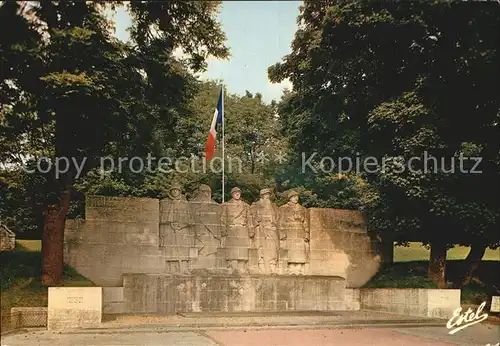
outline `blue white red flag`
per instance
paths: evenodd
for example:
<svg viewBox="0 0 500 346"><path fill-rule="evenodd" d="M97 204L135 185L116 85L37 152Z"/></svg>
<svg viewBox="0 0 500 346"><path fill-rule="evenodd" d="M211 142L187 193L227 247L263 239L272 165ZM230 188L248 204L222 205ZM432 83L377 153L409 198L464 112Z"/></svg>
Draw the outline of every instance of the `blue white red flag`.
<svg viewBox="0 0 500 346"><path fill-rule="evenodd" d="M223 93L221 89L218 101L217 106L213 115L213 119L211 125L208 137L205 146L205 155L207 161L212 159L214 155L216 146L216 134L217 136L216 126L223 123Z"/></svg>

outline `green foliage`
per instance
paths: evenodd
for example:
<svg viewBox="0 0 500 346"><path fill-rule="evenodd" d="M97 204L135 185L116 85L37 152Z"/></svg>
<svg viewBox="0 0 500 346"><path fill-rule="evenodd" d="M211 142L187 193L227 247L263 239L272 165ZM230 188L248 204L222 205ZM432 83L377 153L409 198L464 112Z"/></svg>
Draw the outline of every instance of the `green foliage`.
<svg viewBox="0 0 500 346"><path fill-rule="evenodd" d="M37 278L40 274L41 254L39 250L35 251L28 249L16 242L16 249L12 252L0 252L0 273L1 309L0 314L2 331L6 330L10 323L10 311L12 307L34 307L47 306L48 300L47 287L42 286ZM72 267L64 266L63 271L62 280L60 286L80 287L87 286L94 286L94 284L79 274Z"/></svg>
<svg viewBox="0 0 500 346"><path fill-rule="evenodd" d="M286 94L278 107L283 133L290 139L290 153L318 153L317 166L321 157L376 157L379 162L386 161L384 169L374 173L362 172L354 176L356 181L366 184L346 183L327 174L300 174L298 159L292 160L290 169L284 173L282 181L291 186L306 186L316 198L311 204L365 209L370 228L384 234L391 234L397 241L418 240L426 242L438 239L449 244L485 243L494 247L500 244L499 226L500 208L498 197L500 166L500 117L500 99L498 93L500 66L497 62L499 57L500 7L496 3L446 2L402 2L384 3L372 1L324 2L304 1L298 20L301 24L292 43L292 52L279 63L269 68L270 79L276 82L289 79L294 87L293 92ZM482 156L482 174L450 173L441 170L426 174L399 169L412 157L420 157L413 168L422 170L424 152L439 158L446 158L448 168L453 157L455 172L460 170L459 155ZM468 160L462 168L470 170L475 161Z"/></svg>
<svg viewBox="0 0 500 346"><path fill-rule="evenodd" d="M382 268L368 283L363 286L365 288L438 288L436 284L431 280L427 279L427 268L424 262L404 262L402 263L396 263L389 267Z"/></svg>
<svg viewBox="0 0 500 346"><path fill-rule="evenodd" d="M202 70L209 55L221 58L228 57L228 49L223 45L225 37L215 17L219 2L186 3L179 1L145 4L133 1L126 6L134 19L132 23L132 41L127 43L117 41L111 34L112 26L105 17L105 8L96 2L33 2L23 7L17 3L6 3L0 9L3 32L11 31L10 25L17 25L20 31L13 35L3 35L0 41L0 49L5 53L4 68L9 71L0 85L7 98L2 103L8 105L6 115L0 123L1 147L7 149L1 159L16 163L19 155L27 156L36 155L35 147L49 155L76 157L80 162L86 157L85 172L95 167L101 155L143 155L148 152L157 154L169 146L181 148L183 143L178 138L180 119L187 116L187 105L196 90L196 82L190 71ZM76 177L76 167L72 165L70 171L60 178L66 185ZM185 51L185 59L176 59L172 52L181 45ZM183 136L190 137L189 128L184 127ZM29 63L19 67L17 60ZM41 139L32 143L30 137Z"/></svg>
<svg viewBox="0 0 500 346"><path fill-rule="evenodd" d="M127 196L165 198L172 183L176 182L184 186L187 197L191 198L200 184L206 184L212 187L214 201L222 202L222 191L220 165L213 164L215 171L211 170L210 162L202 163L204 147L214 109L220 90L220 84L210 81L199 83L196 95L187 107L190 116L182 117L180 124L182 136L181 140L186 144L182 147L176 148L169 147L164 150L165 155L173 161L184 156L189 159L193 155L193 161L184 160L187 164L178 171L172 165L160 168L157 161L152 161L151 169L138 173L131 172L127 164L123 165L122 170L104 174L95 170L88 173L86 177L75 185L81 198L86 194L96 194L114 196ZM284 138L279 134L277 120L274 116L274 106L263 103L261 97L248 94L244 96L225 95L226 143L226 200L230 199L230 189L236 185L243 190L243 198L251 203L259 199L259 190L265 187L276 188L275 172L280 169L279 165L260 161L257 154L264 151L270 158L284 147ZM221 154L221 139L219 138L216 155L217 159ZM187 127L193 134L184 138L184 134L188 132ZM145 162L147 157L140 156Z"/></svg>
<svg viewBox="0 0 500 346"><path fill-rule="evenodd" d="M43 212L51 191L47 191L46 179L43 175L37 174L30 174L20 170L0 170L0 201L0 216L1 220L8 228L17 233L17 237L39 237L43 226L44 218Z"/></svg>
<svg viewBox="0 0 500 346"><path fill-rule="evenodd" d="M186 115L179 118L178 129L178 141L183 144L168 146L164 142L159 148L159 153L174 160L184 156L189 158L191 154L199 157L192 168L189 161L184 173L176 171L173 166L163 167L164 171L159 170L158 160L153 160L150 169L137 173L131 171L127 161L118 169L118 154L113 155L115 166L113 172L101 172L98 168L92 170L74 182L73 201L68 214L68 218L84 217L85 194L113 196L125 196L165 198L172 183L177 182L184 186L187 197L191 198L200 184L207 184L212 187L214 200L221 202L222 198L221 173L211 172L209 162L203 170L202 159L207 133L221 84L214 82L199 82L197 94L186 106ZM249 202L258 201L260 189L266 187L277 189L275 177L276 173L282 169L279 164L258 161L257 152L265 152L271 160L276 153L284 149L285 141L279 132L277 120L273 115L275 106L264 104L259 96L250 95L240 96L227 94L225 108L227 125L226 132L226 149L227 161L232 164L232 172L226 167L226 200L230 199L230 189L238 185L243 191L243 198ZM35 175L13 170L5 173L5 184L1 187L6 198L0 202L0 207L8 225L17 232L36 227L38 232L31 237L40 237L43 221L43 208L50 193L47 189L47 182L51 173L44 175ZM137 156L147 163L147 157L141 154ZM216 155L220 155L220 141ZM252 127L239 125L252 123ZM215 163L214 168L221 169ZM32 207L38 205L38 209Z"/></svg>
<svg viewBox="0 0 500 346"><path fill-rule="evenodd" d="M427 278L427 269L428 261L410 261L395 263L390 266L382 268L363 288L437 288L436 284ZM484 301L488 301L491 296L500 294L500 284L499 277L490 274L498 271L499 261L489 261L481 263L471 283L461 289L461 303L479 304ZM447 282L445 287L450 288L458 287L459 282L459 275L463 270L463 266L467 264L462 260L454 260L448 262L446 278Z"/></svg>
<svg viewBox="0 0 500 346"><path fill-rule="evenodd" d="M433 281L425 277L421 276L406 276L402 277L398 276L393 276L390 274L385 274L387 275L382 275L371 281L362 288L412 288L433 289L437 289L438 287Z"/></svg>
<svg viewBox="0 0 500 346"><path fill-rule="evenodd" d="M198 87L192 72L202 71L209 56L220 58L228 58L228 49L224 44L225 36L217 20L217 12L220 2L187 3L182 1L159 3L130 2L125 6L133 18L131 30L132 40L126 43L118 41L112 34L113 26L106 16L106 8L124 5L69 1L2 2L0 9L0 29L4 34L0 36L2 79L0 83L0 162L9 166L9 171L2 170L0 211L5 223L17 232L37 231L39 237L44 221L43 208L50 203L57 203L61 191L72 189L74 183L85 186L84 176L98 165L100 156L144 156L149 152L159 156L170 148L180 153L193 150L185 140L192 137L192 128L185 125L184 119L191 115L188 106ZM126 174L115 182L104 180L101 189L104 194L155 195L161 193L155 186ZM18 168L28 158L38 158L42 156L72 158L69 170L56 177L54 167L46 174L27 175ZM82 215L84 190L73 189L75 202L71 205L69 215ZM182 46L184 52L183 58L175 58L174 51ZM77 175L79 163L84 163L82 176Z"/></svg>
<svg viewBox="0 0 500 346"><path fill-rule="evenodd" d="M493 289L493 288L486 285L482 282L480 280L476 279L469 284L461 288L461 301L465 303L474 304L478 305L486 301L487 303L490 299L490 297L498 294L498 290Z"/></svg>
<svg viewBox="0 0 500 346"><path fill-rule="evenodd" d="M40 253L26 252L17 251L15 252L0 252L0 271L2 279L0 285L0 289L3 291L12 286L18 279L23 278L35 277L39 275L40 271L40 266L41 260Z"/></svg>
<svg viewBox="0 0 500 346"><path fill-rule="evenodd" d="M0 272L2 279L0 283L0 289L2 292L7 290L21 281L25 281L36 277L40 274L41 266L41 252L29 252L20 245L16 243L16 247L15 251L9 252L0 252ZM88 286L91 283L85 284L88 280L75 271L72 267L65 266L63 270L63 280L65 281L80 282ZM31 285L32 288L36 288L38 283L34 281Z"/></svg>

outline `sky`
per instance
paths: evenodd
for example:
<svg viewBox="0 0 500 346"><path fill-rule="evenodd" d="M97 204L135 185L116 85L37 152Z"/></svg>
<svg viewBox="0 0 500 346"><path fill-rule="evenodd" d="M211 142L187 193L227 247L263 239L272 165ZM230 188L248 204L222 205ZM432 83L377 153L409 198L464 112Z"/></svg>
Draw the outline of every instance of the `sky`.
<svg viewBox="0 0 500 346"><path fill-rule="evenodd" d="M220 11L219 20L227 38L226 45L230 48L231 57L227 60L217 60L212 58L208 60L208 70L200 76L204 79L222 79L229 93L244 95L246 90L252 93L261 92L264 102L269 102L274 99L278 101L282 94L284 88L291 88L291 84L287 81L277 84L272 84L269 80L267 74L268 67L280 61L287 54L291 52L291 43L297 28L296 20L302 1L223 1ZM131 24L130 16L120 7L114 17L116 28L116 36L123 40L127 40L129 36L126 30Z"/></svg>

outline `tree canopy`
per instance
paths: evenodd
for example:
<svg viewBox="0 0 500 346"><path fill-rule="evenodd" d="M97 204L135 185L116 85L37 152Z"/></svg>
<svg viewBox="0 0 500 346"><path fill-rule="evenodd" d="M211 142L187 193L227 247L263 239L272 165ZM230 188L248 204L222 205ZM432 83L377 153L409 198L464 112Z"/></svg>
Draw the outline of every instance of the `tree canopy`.
<svg viewBox="0 0 500 346"><path fill-rule="evenodd" d="M359 155L387 161L376 173L361 172L360 177L374 188L373 198L365 199L371 228L402 241L413 239L433 244L435 258L442 269L447 244L479 244L497 247L500 241L499 226L500 205L499 201L500 97L500 67L499 60L500 6L497 2L479 3L452 1L421 2L328 1L324 2L304 1L298 20L299 27L292 44L292 52L268 70L270 77L275 83L287 78L293 83L294 91L280 107L284 130L296 152L318 152L318 159L326 155L338 157ZM482 158L477 168L473 159L464 160L461 173L459 156ZM444 269L436 280L444 285ZM437 163L424 161L429 156L437 158ZM481 174L470 173L474 167ZM428 164L430 171L424 171Z"/></svg>
<svg viewBox="0 0 500 346"><path fill-rule="evenodd" d="M47 209L43 242L44 268L43 283L58 282L62 269L62 247L64 223L69 207L71 191L79 170L75 162L84 163L83 172L91 170L99 161L99 157L108 154L125 154L131 156L158 152L167 145L182 145L175 135L180 119L186 115L188 102L194 94L196 83L190 71L203 70L207 56L222 58L228 57L228 49L224 46L225 37L216 18L219 2L154 2L130 1L126 6L132 17L131 42L120 42L112 34L112 25L105 13L107 5L94 2L9 2L3 1L0 8L1 31L14 33L0 37L0 49L2 53L2 80L0 85L2 97L2 121L0 125L0 148L5 150L1 159L35 156L34 150L41 150L46 156L71 158L68 171L56 177L53 171L46 177L54 198ZM173 51L180 48L185 52L182 59L175 58ZM118 3L111 6L122 6Z"/></svg>

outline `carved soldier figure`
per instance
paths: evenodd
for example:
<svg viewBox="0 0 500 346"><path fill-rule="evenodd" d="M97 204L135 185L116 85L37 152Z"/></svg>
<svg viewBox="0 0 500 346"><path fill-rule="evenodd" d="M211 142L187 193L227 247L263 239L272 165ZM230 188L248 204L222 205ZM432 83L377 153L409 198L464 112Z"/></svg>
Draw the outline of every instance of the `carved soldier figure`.
<svg viewBox="0 0 500 346"><path fill-rule="evenodd" d="M177 184L173 184L170 189L168 198L160 201L160 247L164 249L165 256L167 263L167 270L171 272L186 272L189 270L190 250L195 244L195 236L193 226L194 220L189 203L181 193L181 186Z"/></svg>
<svg viewBox="0 0 500 346"><path fill-rule="evenodd" d="M216 267L216 259L217 249L220 248L220 211L219 204L212 200L212 192L210 186L203 184L198 187L195 197L190 201L195 221L196 244L198 259L194 267L197 269L203 268L208 269L212 269Z"/></svg>
<svg viewBox="0 0 500 346"><path fill-rule="evenodd" d="M269 273L273 274L277 272L279 243L279 240L277 228L278 218L278 208L271 200L271 190L266 188L260 191L260 200L252 205L252 214L253 226L255 229L255 245L258 250L258 265L261 272Z"/></svg>
<svg viewBox="0 0 500 346"><path fill-rule="evenodd" d="M217 202L213 201L211 197L211 187L205 184L201 184L198 188L196 194L194 198L190 200L190 202L199 203L206 203L217 204Z"/></svg>
<svg viewBox="0 0 500 346"><path fill-rule="evenodd" d="M309 242L310 234L307 209L302 206L298 203L299 199L299 194L295 191L288 192L288 202L279 208L279 225L280 239L283 243L283 247L288 251L288 269L291 274L304 274L305 269L305 265L308 261Z"/></svg>
<svg viewBox="0 0 500 346"><path fill-rule="evenodd" d="M232 199L221 206L221 247L226 249L226 259L230 268L243 272L247 271L248 254L248 250L251 244L251 240L254 236L253 230L249 227L250 207L247 203L241 200L241 191L237 186L231 190Z"/></svg>

